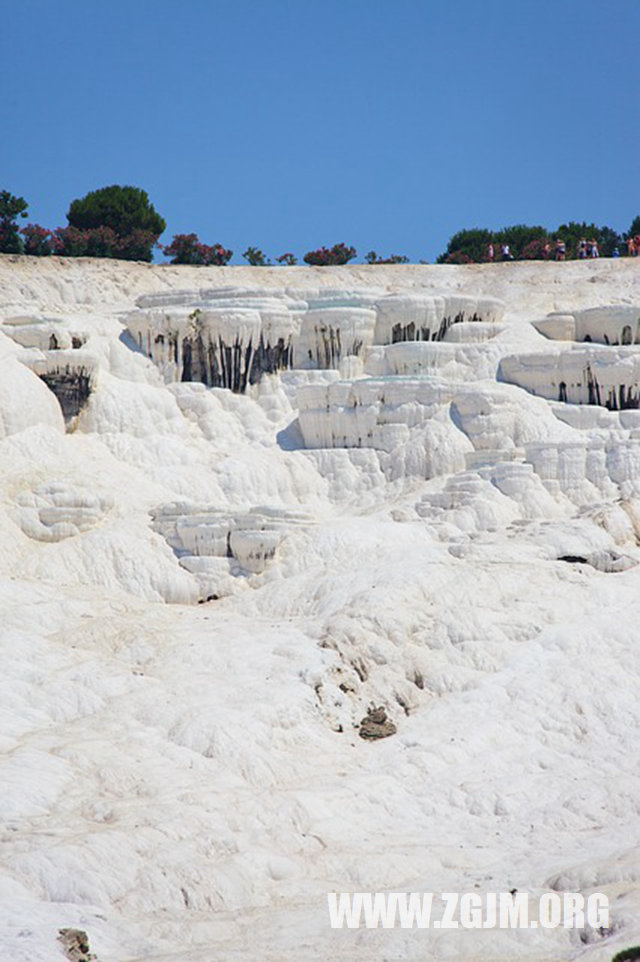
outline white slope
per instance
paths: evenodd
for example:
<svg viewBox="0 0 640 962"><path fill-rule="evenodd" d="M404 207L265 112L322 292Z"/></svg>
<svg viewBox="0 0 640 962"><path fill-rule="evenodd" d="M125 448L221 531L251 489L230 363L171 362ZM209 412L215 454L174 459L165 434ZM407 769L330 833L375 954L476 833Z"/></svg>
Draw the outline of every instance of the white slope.
<svg viewBox="0 0 640 962"><path fill-rule="evenodd" d="M44 962L63 957L55 939L59 927L85 928L101 962L235 960L274 962L335 959L604 960L640 939L640 771L639 767L640 457L638 412L559 404L495 380L502 356L559 351L531 324L549 314L640 303L640 268L634 261L458 267L178 268L101 261L0 257L0 715L0 959ZM459 294L505 300L506 314L489 341L439 344L425 376L423 345L400 345L336 372L296 371L265 379L246 396L190 383L167 383L124 330L125 319L140 295L214 287L254 288L261 292L325 290ZM604 891L611 899L611 930L332 931L328 926L327 891L548 891ZM73 362L72 337L93 379L90 399L67 433L57 401L36 374L51 370L50 336L55 332L65 364ZM384 705L399 731L373 744L358 737L357 725L370 705ZM355 446L354 403L368 409L376 441Z"/></svg>

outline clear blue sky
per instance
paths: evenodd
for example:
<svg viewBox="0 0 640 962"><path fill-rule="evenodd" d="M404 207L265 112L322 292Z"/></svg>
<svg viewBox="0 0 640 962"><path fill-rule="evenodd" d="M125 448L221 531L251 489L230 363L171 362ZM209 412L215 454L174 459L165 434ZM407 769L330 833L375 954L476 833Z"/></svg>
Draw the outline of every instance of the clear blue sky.
<svg viewBox="0 0 640 962"><path fill-rule="evenodd" d="M456 229L536 222L552 228L569 219L596 221L623 231L640 211L640 2L636 0L448 0L14 0L3 6L3 91L0 100L0 186L28 199L31 219L52 228L64 224L70 200L112 182L143 187L167 222L166 243L174 233L195 231L207 243L220 242L235 250L234 263L249 244L275 256L344 241L357 247L360 260L369 249L433 260Z"/></svg>

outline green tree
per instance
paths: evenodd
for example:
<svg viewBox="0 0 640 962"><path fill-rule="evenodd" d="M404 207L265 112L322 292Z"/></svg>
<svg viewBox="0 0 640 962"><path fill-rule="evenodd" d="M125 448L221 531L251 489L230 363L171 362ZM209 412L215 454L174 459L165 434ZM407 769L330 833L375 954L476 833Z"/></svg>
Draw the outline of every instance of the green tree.
<svg viewBox="0 0 640 962"><path fill-rule="evenodd" d="M638 215L632 221L628 231L624 236L625 240L630 237L634 237L640 234L640 215Z"/></svg>
<svg viewBox="0 0 640 962"><path fill-rule="evenodd" d="M612 257L615 248L621 247L622 239L619 233L609 226L604 225L599 228L599 238L598 240L600 255L606 257ZM638 218L639 226L640 233L640 218Z"/></svg>
<svg viewBox="0 0 640 962"><path fill-rule="evenodd" d="M484 228L461 229L450 238L445 252L437 258L437 263L483 262L487 260L487 250L492 238L491 232Z"/></svg>
<svg viewBox="0 0 640 962"><path fill-rule="evenodd" d="M143 231L148 234L149 242L143 251L144 257L137 259L151 260L152 247L166 227L166 223L150 202L146 191L136 187L112 185L89 193L84 197L73 201L70 206L67 217L70 226L82 230L91 230L104 227L111 228L119 238L126 239L135 232ZM121 249L126 250L128 245L123 244Z"/></svg>
<svg viewBox="0 0 640 962"><path fill-rule="evenodd" d="M28 205L24 198L13 195L8 191L4 190L0 192L0 253L21 253L23 249L23 244L16 221L18 217L26 218Z"/></svg>

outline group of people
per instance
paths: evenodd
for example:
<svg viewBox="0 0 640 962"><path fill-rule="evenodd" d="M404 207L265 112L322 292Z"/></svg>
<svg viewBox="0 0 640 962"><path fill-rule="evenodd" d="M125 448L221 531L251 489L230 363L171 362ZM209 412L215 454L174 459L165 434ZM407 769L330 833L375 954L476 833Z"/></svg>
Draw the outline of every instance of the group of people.
<svg viewBox="0 0 640 962"><path fill-rule="evenodd" d="M503 244L501 247L501 261L512 261L514 258L510 251L510 244ZM489 243L487 251L487 259L489 262L493 262L495 258L495 249L493 243Z"/></svg>
<svg viewBox="0 0 640 962"><path fill-rule="evenodd" d="M640 234L628 238L626 242L627 246L628 255L632 257L636 257L640 255Z"/></svg>
<svg viewBox="0 0 640 962"><path fill-rule="evenodd" d="M596 239L587 239L583 237L578 241L577 251L578 259L584 259L597 258L599 255L599 248Z"/></svg>
<svg viewBox="0 0 640 962"><path fill-rule="evenodd" d="M578 241L576 251L578 259L594 259L600 256L598 241L593 238L588 239L584 237ZM565 261L567 254L567 246L565 241L560 238L555 238L553 253L555 261ZM634 257L640 256L640 234L626 240L628 255ZM514 260L509 244L501 244L500 249L500 259L505 262ZM550 260L552 251L550 242L546 241L542 248L543 259ZM493 243L489 243L487 250L487 260L492 263L495 259L495 248ZM619 257L619 251L615 247L612 257Z"/></svg>

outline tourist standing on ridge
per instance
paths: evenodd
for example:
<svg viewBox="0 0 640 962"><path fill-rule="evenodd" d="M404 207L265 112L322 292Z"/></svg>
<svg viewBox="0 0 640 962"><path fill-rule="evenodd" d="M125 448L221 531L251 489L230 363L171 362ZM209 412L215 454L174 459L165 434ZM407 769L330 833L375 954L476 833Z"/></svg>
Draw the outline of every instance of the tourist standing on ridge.
<svg viewBox="0 0 640 962"><path fill-rule="evenodd" d="M555 242L555 257L556 261L564 261L566 258L566 243L558 237Z"/></svg>
<svg viewBox="0 0 640 962"><path fill-rule="evenodd" d="M510 244L503 244L501 247L501 253L502 261L510 261L514 259L510 252Z"/></svg>
<svg viewBox="0 0 640 962"><path fill-rule="evenodd" d="M595 239L591 239L587 245L590 258L594 259L599 257L599 249L597 241Z"/></svg>
<svg viewBox="0 0 640 962"><path fill-rule="evenodd" d="M586 238L581 238L578 244L577 250L579 259L587 259L587 242Z"/></svg>
<svg viewBox="0 0 640 962"><path fill-rule="evenodd" d="M487 256L488 262L493 262L494 260L494 247L493 243L489 243L487 251Z"/></svg>

